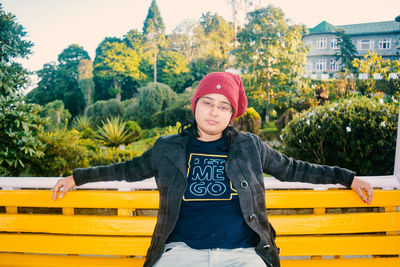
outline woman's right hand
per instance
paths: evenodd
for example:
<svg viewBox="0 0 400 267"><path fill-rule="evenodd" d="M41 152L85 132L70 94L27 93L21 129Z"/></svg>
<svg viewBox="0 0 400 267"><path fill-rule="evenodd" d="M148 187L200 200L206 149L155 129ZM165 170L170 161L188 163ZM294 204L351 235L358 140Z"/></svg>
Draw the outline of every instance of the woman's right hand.
<svg viewBox="0 0 400 267"><path fill-rule="evenodd" d="M72 188L76 185L72 175L65 178L61 179L58 180L56 184L53 188L52 191L53 191L52 198L55 202L57 199L57 194L59 190L61 192L59 196L59 198L61 198Z"/></svg>

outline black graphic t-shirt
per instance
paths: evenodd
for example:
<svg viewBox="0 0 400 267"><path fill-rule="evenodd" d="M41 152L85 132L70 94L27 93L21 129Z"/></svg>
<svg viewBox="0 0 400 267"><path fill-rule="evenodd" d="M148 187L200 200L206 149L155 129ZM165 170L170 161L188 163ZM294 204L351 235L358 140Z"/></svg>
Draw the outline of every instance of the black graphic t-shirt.
<svg viewBox="0 0 400 267"><path fill-rule="evenodd" d="M200 141L196 139L192 139L189 144L187 150L187 156L188 168L187 172L188 186L184 195L178 220L175 228L169 237L167 242L184 242L189 246L196 249L221 248L226 248L230 249L244 247L254 247L256 244L256 235L248 226L244 220L241 211L237 192L225 172L225 164L228 154L228 147L224 138L215 141L207 142Z"/></svg>

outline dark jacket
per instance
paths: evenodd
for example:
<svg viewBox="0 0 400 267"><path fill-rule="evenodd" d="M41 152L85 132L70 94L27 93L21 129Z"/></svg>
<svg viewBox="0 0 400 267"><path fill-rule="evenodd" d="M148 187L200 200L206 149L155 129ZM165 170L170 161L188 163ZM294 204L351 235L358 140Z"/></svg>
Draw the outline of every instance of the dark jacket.
<svg viewBox="0 0 400 267"><path fill-rule="evenodd" d="M266 212L264 180L264 172L272 175L281 181L296 181L326 184L340 183L350 188L355 173L342 168L316 165L286 157L262 142L258 136L248 133L239 133L230 146L228 157L225 167L227 175L238 192L242 212L246 222L253 231L257 233L259 240L255 250L268 266L279 266L279 253L275 243L275 231L269 223ZM162 255L166 240L174 228L177 221L183 196L187 186L186 174L187 170L186 161L186 147L190 137L188 136L173 135L165 137L160 137L156 142L153 147L140 156L126 162L105 166L101 166L84 169L75 169L73 175L77 186L88 182L117 180L136 181L155 176L160 195L160 203L157 221L150 246L144 266L152 266Z"/></svg>

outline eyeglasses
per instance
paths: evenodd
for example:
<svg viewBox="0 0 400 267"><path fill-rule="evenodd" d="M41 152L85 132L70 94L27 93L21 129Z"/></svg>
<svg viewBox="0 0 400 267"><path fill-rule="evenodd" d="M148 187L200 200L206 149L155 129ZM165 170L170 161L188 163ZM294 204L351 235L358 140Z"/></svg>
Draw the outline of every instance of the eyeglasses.
<svg viewBox="0 0 400 267"><path fill-rule="evenodd" d="M215 106L221 112L226 113L230 113L234 111L234 109L229 104L223 103L219 105L217 105L210 100L206 98L200 98L198 101L199 104L204 107L208 109L208 110L212 110Z"/></svg>

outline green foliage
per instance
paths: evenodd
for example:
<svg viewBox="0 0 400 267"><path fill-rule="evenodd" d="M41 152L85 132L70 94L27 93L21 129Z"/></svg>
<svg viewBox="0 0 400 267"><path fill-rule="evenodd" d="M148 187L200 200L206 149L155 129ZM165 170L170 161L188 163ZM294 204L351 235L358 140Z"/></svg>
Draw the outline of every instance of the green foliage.
<svg viewBox="0 0 400 267"><path fill-rule="evenodd" d="M127 103L125 106L125 112L123 118L123 119L127 121L131 120L133 121L137 121L140 119L140 115L138 112L138 103L137 98L134 98L130 100L132 101L126 102Z"/></svg>
<svg viewBox="0 0 400 267"><path fill-rule="evenodd" d="M96 133L96 138L100 140L103 144L107 146L111 146L115 147L126 143L130 140L131 136L131 134L126 128L126 123L122 121L119 117L114 117L110 119L107 119L105 123L104 121L102 127L99 127L97 134Z"/></svg>
<svg viewBox="0 0 400 267"><path fill-rule="evenodd" d="M246 112L240 117L235 119L234 124L235 127L241 131L245 131L257 134L259 131L261 127L261 118L260 116L254 108L250 107L251 108L247 108Z"/></svg>
<svg viewBox="0 0 400 267"><path fill-rule="evenodd" d="M159 79L158 77L158 82L166 84L172 88L175 92L179 93L183 92L187 84L191 77L188 61L185 58L185 57L178 52L172 51L162 51L159 55L158 64L157 64Z"/></svg>
<svg viewBox="0 0 400 267"><path fill-rule="evenodd" d="M45 145L42 151L44 156L39 159L32 159L29 170L29 174L36 176L66 176L72 174L72 169L80 167L89 167L89 163L86 157L88 152L86 147L80 143L80 134L75 130L68 131L65 129L57 129L57 128L52 131L44 131L42 128L38 136Z"/></svg>
<svg viewBox="0 0 400 267"><path fill-rule="evenodd" d="M289 108L283 113L281 117L278 118L275 122L276 127L281 131L293 118L293 117L297 115L297 113L295 109L293 108Z"/></svg>
<svg viewBox="0 0 400 267"><path fill-rule="evenodd" d="M124 104L119 101L115 99L111 99L107 101L98 101L96 102L92 105L88 107L86 114L89 117L93 120L94 125L100 125L102 121L106 121L108 119L112 117L121 117L124 115L125 109Z"/></svg>
<svg viewBox="0 0 400 267"><path fill-rule="evenodd" d="M232 49L231 45L234 38L234 30L232 26L220 16L216 14L212 15L209 11L201 16L200 23L204 30L205 38L205 42L201 43L203 47L204 55L205 58L209 67L209 71L222 71L228 67L228 63L229 55Z"/></svg>
<svg viewBox="0 0 400 267"><path fill-rule="evenodd" d="M85 99L84 94L78 83L79 74L78 67L82 60L89 60L90 58L87 51L86 51L80 46L76 44L72 44L62 51L58 56L58 64L54 63L45 64L42 69L37 72L39 79L38 86L31 91L28 95L28 99L33 102L43 105L56 100L62 100L66 107L73 117L84 111L85 105Z"/></svg>
<svg viewBox="0 0 400 267"><path fill-rule="evenodd" d="M138 123L135 121L127 121L126 123L126 127L130 135L129 143L137 140L141 137L142 133L142 130Z"/></svg>
<svg viewBox="0 0 400 267"><path fill-rule="evenodd" d="M129 78L140 81L146 78L145 74L139 69L141 59L137 52L134 49L130 48L124 43L120 41L113 42L104 42L100 48L100 51L95 60L95 71L96 75L103 78L112 80L113 84L112 95L116 96L117 100L121 101L121 92L122 94L121 84Z"/></svg>
<svg viewBox="0 0 400 267"><path fill-rule="evenodd" d="M83 138L89 138L94 136L93 126L93 122L90 117L89 117L85 115L80 115L76 117L75 117L72 123L72 128L76 130L81 133Z"/></svg>
<svg viewBox="0 0 400 267"><path fill-rule="evenodd" d="M373 51L371 53L370 51L360 59L357 58L353 60L353 66L358 74L362 73L368 75L367 79L358 80L358 88L361 93L365 95L375 94L381 92L386 94L395 98L400 98L400 78L392 79L388 76L392 73L394 73L400 76L400 59L392 61L388 59L384 60ZM374 74L380 75L382 79L380 80L374 79Z"/></svg>
<svg viewBox="0 0 400 267"><path fill-rule="evenodd" d="M32 159L36 158L40 159L43 155L41 148L43 145L42 141L37 137L38 131L38 126L44 123L44 120L40 118L39 113L42 109L41 107L35 104L31 104L25 103L22 96L17 94L11 94L6 96L0 95L0 176L17 176L24 172L26 168L26 164Z"/></svg>
<svg viewBox="0 0 400 267"><path fill-rule="evenodd" d="M129 160L133 158L134 157L139 156L145 151L141 151L132 149L124 149L117 147L106 147L102 148L97 148L93 151L90 154L88 159L89 163L90 166L107 165L121 162Z"/></svg>
<svg viewBox="0 0 400 267"><path fill-rule="evenodd" d="M176 122L184 123L192 120L193 118L191 104L191 100L194 94L194 90L187 92L177 95L177 98L171 106L162 111L154 113L151 118L154 126L159 127L163 127L176 124Z"/></svg>
<svg viewBox="0 0 400 267"><path fill-rule="evenodd" d="M345 30L340 30L335 33L335 35L338 41L338 45L339 49L336 53L337 60L340 60L344 67L350 70L353 70L352 61L356 58L357 54L357 50L354 44L350 38L344 31Z"/></svg>
<svg viewBox="0 0 400 267"><path fill-rule="evenodd" d="M281 131L279 130L273 122L270 122L269 124L259 130L258 135L263 141L270 141L279 140Z"/></svg>
<svg viewBox="0 0 400 267"><path fill-rule="evenodd" d="M274 103L270 100L276 92L297 93L296 89L300 87L304 70L303 66L305 63L307 50L301 40L302 32L306 31L306 27L299 25L289 25L281 9L269 5L267 8L258 9L248 14L249 21L238 35L239 47L233 52L236 55L237 67L242 68L244 73L247 73L246 78L251 86L249 96L264 106L266 123L269 119L268 114L274 107Z"/></svg>
<svg viewBox="0 0 400 267"><path fill-rule="evenodd" d="M138 112L140 116L138 118L138 123L143 127L151 128L152 124L151 117L154 113L159 112L164 110L173 104L176 98L175 92L167 85L159 83L148 83L146 87L139 88L138 101Z"/></svg>
<svg viewBox="0 0 400 267"><path fill-rule="evenodd" d="M398 115L398 107L388 103L384 104L378 101L364 97L359 97L337 103L328 104L311 109L294 118L283 131L282 139L284 152L292 157L321 164L341 166L356 171L358 175L384 175L393 173Z"/></svg>
<svg viewBox="0 0 400 267"><path fill-rule="evenodd" d="M24 38L27 34L24 29L23 26L16 22L16 18L13 14L5 12L0 2L0 23L1 27L0 36L0 58L2 63L7 62L12 62L16 58L24 58L31 54L31 50L30 50L33 45L30 41L25 40Z"/></svg>
<svg viewBox="0 0 400 267"><path fill-rule="evenodd" d="M47 118L46 127L48 129L63 128L67 125L66 124L71 117L71 115L68 110L67 111L64 107L64 103L60 100L56 100L52 102L51 102L46 105L44 110L43 113L46 118Z"/></svg>
<svg viewBox="0 0 400 267"><path fill-rule="evenodd" d="M165 30L165 26L158 7L156 0L152 0L152 2L149 8L146 18L144 22L143 31L144 35L146 35L154 33L154 32L159 35L164 34Z"/></svg>
<svg viewBox="0 0 400 267"><path fill-rule="evenodd" d="M89 105L91 105L93 101L94 88L95 84L93 80L93 62L87 59L82 59L79 64L78 67L78 80L79 88L81 89L84 96L85 101L85 105L86 109Z"/></svg>
<svg viewBox="0 0 400 267"><path fill-rule="evenodd" d="M39 113L42 109L39 105L25 103L25 98L21 92L27 80L27 71L20 64L15 62L15 60L27 57L31 52L32 43L25 40L26 33L21 25L17 23L14 15L10 13L5 12L0 3L0 23L1 27L0 34L0 135L0 176L17 176L25 172L29 161L35 158L41 158L44 153L40 150L43 145L37 136L39 125L43 124L44 120L40 118Z"/></svg>

